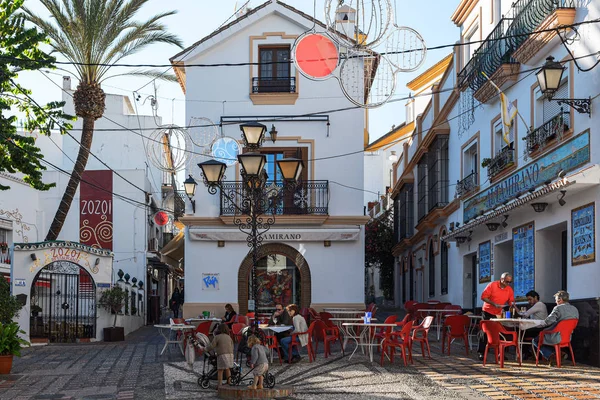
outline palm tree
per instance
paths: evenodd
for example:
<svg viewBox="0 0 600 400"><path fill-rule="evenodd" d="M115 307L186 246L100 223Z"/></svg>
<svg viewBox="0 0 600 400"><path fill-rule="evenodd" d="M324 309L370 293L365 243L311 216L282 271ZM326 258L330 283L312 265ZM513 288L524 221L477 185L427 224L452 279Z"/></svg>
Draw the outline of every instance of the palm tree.
<svg viewBox="0 0 600 400"><path fill-rule="evenodd" d="M53 19L43 18L24 8L25 17L40 28L50 39L53 51L61 54L74 65L79 83L73 97L75 112L83 121L80 149L67 186L52 223L46 236L46 240L56 240L61 230L86 166L92 143L95 121L103 116L105 105L105 94L101 88L101 82L105 79L112 64L139 51L149 45L157 43L173 44L182 48L182 42L178 37L165 31L165 26L159 21L168 16L174 15L177 11L171 11L158 14L143 22L133 20L136 14L149 0L40 0L50 13ZM171 75L158 74L155 70L133 71L130 75L140 75L167 78Z"/></svg>

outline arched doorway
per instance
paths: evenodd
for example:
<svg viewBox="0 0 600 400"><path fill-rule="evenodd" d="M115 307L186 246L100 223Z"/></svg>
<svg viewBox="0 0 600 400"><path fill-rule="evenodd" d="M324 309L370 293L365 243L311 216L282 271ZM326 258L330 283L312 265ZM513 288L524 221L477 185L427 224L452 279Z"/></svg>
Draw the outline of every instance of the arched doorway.
<svg viewBox="0 0 600 400"><path fill-rule="evenodd" d="M287 291L291 290L292 293L272 296L262 289L263 296L259 297L265 304L259 304L259 307L269 307L270 302L280 300L286 302L285 298L290 297L301 308L310 307L311 301L311 276L309 267L304 257L293 247L280 243L262 244L258 258L258 277L263 283L272 280L273 285L281 286L275 290ZM238 302L241 314L248 312L249 287L250 275L252 267L252 257L248 254L241 263L238 274Z"/></svg>
<svg viewBox="0 0 600 400"><path fill-rule="evenodd" d="M78 339L90 339L96 337L96 285L91 275L79 265L69 261L55 261L43 267L33 280L30 293L31 305L30 338L36 338L47 339L51 342L74 342Z"/></svg>

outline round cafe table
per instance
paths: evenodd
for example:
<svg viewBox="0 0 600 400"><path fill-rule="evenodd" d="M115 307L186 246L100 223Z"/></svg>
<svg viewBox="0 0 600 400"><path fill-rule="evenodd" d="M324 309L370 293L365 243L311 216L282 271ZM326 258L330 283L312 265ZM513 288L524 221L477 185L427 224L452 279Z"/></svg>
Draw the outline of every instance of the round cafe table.
<svg viewBox="0 0 600 400"><path fill-rule="evenodd" d="M544 323L544 320L533 319L515 318L492 318L491 321L499 322L503 325L517 328L518 334L519 351L522 356L522 346L525 342L524 341L524 337L527 329L528 329L540 326Z"/></svg>
<svg viewBox="0 0 600 400"><path fill-rule="evenodd" d="M196 328L192 325L176 324L177 325L162 324L154 325L154 327L158 328L161 335L165 339L165 343L163 348L160 353L161 356L166 349L169 344L178 344L181 351L182 355L184 355L184 351L183 344L185 339L186 333L193 331ZM175 334L176 340L171 340L170 336L172 332L181 332L180 338L178 340Z"/></svg>
<svg viewBox="0 0 600 400"><path fill-rule="evenodd" d="M364 352L366 350L371 362L373 362L373 347L377 347L381 345L376 342L376 329L370 329L368 328L387 327L391 327L392 329L397 326L396 324L384 323L358 323L349 322L341 324L345 327L352 333L352 337L355 341L356 347L350 356L349 361L360 346ZM359 335L356 335L354 329L363 327Z"/></svg>
<svg viewBox="0 0 600 400"><path fill-rule="evenodd" d="M356 334L353 329L350 330L342 324L345 322L357 322L364 321L363 317L358 318L356 317L344 317L342 318L330 318L329 321L332 321L340 330L344 336L344 340L342 345L344 350L345 350L347 343L349 339L355 339L357 338ZM371 318L371 321L377 321L377 318Z"/></svg>

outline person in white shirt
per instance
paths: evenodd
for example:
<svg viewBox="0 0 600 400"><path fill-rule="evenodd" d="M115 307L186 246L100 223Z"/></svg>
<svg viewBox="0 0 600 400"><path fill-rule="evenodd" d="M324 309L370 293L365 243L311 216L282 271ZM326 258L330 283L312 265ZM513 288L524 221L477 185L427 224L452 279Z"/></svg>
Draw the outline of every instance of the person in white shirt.
<svg viewBox="0 0 600 400"><path fill-rule="evenodd" d="M518 314L522 317L525 318L540 320L545 320L548 315L547 308L545 304L539 300L539 295L536 291L532 290L526 294L527 300L531 307L526 311ZM540 327L535 327L526 330L524 341L530 341L537 336L538 338L540 331L544 328ZM529 346L523 346L523 359L529 358L531 354L531 350Z"/></svg>
<svg viewBox="0 0 600 400"><path fill-rule="evenodd" d="M536 291L532 290L526 294L527 300L531 307L523 313L519 314L521 317L540 320L544 320L548 315L547 308L545 304L539 300L539 295Z"/></svg>

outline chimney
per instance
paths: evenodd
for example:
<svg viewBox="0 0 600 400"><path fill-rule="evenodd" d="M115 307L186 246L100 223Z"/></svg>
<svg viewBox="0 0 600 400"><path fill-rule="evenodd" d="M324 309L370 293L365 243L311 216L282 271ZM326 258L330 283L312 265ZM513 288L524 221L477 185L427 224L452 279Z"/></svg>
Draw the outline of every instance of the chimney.
<svg viewBox="0 0 600 400"><path fill-rule="evenodd" d="M336 10L335 27L336 30L351 39L356 39L356 10L345 4Z"/></svg>
<svg viewBox="0 0 600 400"><path fill-rule="evenodd" d="M63 84L62 86L63 90L70 91L71 89L71 77L69 76L63 76Z"/></svg>

